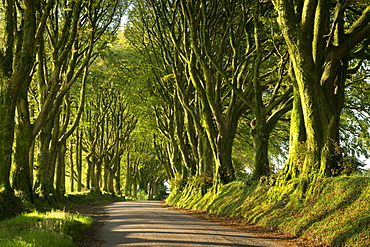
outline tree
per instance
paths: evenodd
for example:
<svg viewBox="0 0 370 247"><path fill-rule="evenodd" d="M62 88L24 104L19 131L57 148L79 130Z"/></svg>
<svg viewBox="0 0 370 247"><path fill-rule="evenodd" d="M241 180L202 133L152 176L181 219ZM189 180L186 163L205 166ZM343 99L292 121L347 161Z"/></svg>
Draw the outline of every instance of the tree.
<svg viewBox="0 0 370 247"><path fill-rule="evenodd" d="M341 117L341 127L340 131L341 141L341 145L340 149L343 153L344 159L341 163L341 169L337 172L339 173L343 172L343 169L351 170L361 169L361 167L356 167L356 164L361 164L358 162L350 162L357 160L366 158L369 159L370 141L369 123L368 119L370 118L369 114L370 110L369 108L370 104L370 84L367 78L369 61L364 61L356 73L349 76L346 85L346 100ZM349 158L349 162L347 162Z"/></svg>
<svg viewBox="0 0 370 247"><path fill-rule="evenodd" d="M249 100L241 96L249 107L252 112L253 118L250 124L250 133L253 139L254 157L254 165L253 176L258 179L263 176L270 176L271 172L268 150L269 152L269 140L271 135L282 116L291 110L292 106L292 96L291 98L292 89L291 82L286 69L287 57L285 47L276 37L276 23L269 20L272 14L270 4L262 4L256 1L253 10L253 34L255 50L253 65L250 72L251 76L251 99Z"/></svg>
<svg viewBox="0 0 370 247"><path fill-rule="evenodd" d="M136 17L135 27L139 26L142 30L139 38L133 38L136 45L141 42L142 46L138 48L146 52L146 57L152 57L153 69L157 73L158 95L165 96L167 105L157 109L157 116L167 116L168 122L162 121L158 124L162 129L167 128L169 137L175 135L171 140L172 145L177 145L190 176L199 175L203 172L212 174L216 181L226 183L235 179L235 168L232 162L232 149L240 118L244 114L248 113L255 147L254 164L255 178L269 174L268 145L269 136L280 118L291 109L291 88L286 66L287 56L285 55L283 42L279 41L273 29L275 24L267 19L272 16L272 4L260 4L254 1L221 2L209 1L196 1L191 3L184 1L147 1L147 5L140 5L137 9L141 10L142 19ZM212 163L212 168L197 172ZM211 159L207 158L211 154Z"/></svg>
<svg viewBox="0 0 370 247"><path fill-rule="evenodd" d="M2 7L4 10L4 49L0 52L0 123L1 127L0 136L0 192L5 196L13 193L10 183L10 170L12 162L12 157L11 157L14 138L15 112L17 102L24 108L24 96L27 92L32 77L36 54L36 43L43 34L45 27L45 23L54 1L32 1L25 0L21 3L11 0L3 2ZM29 173L29 169L26 164L23 168ZM39 9L41 2L43 2L43 8ZM21 119L20 124L24 124Z"/></svg>
<svg viewBox="0 0 370 247"><path fill-rule="evenodd" d="M73 119L68 103L69 91L76 81L80 81L80 77L85 73L81 84L85 85L87 78L87 68L94 59L99 51L106 45L108 34L115 31L112 24L116 16L120 16L122 7L118 1L106 8L101 8L101 12L108 14L103 17L97 12L105 1L92 1L88 2L78 1L68 1L63 3L59 2L52 2L50 8L54 7L51 16L45 19L46 32L38 38L37 55L37 65L34 69L37 73L37 78L31 83L39 83L32 88L38 88L38 94L35 98L40 109L30 109L28 102L28 90L23 91L22 98L19 102L17 109L19 118L19 139L17 135L15 160L14 187L20 194L29 193L31 186L30 179L24 179L31 175L24 167L32 166L27 158L31 145L41 131L39 138L41 153L38 160L36 185L34 190L42 196L48 196L54 192L54 178L57 185L57 194L63 194L64 182L64 153L59 150L65 150L66 141L73 132L77 126L82 112L84 100L84 85L82 89L80 105ZM34 121L29 120L30 110L35 113Z"/></svg>
<svg viewBox="0 0 370 247"><path fill-rule="evenodd" d="M86 160L88 164L86 182L86 187L96 191L106 191L114 193L121 193L121 162L124 152L128 149L129 141L132 131L137 127L138 117L133 113L133 108L128 99L128 91L130 85L130 81L124 71L125 65L127 62L125 57L126 53L121 49L119 40L115 40L110 46L102 52L90 68L90 77L91 83L88 89L88 94L87 101L84 113L84 119L81 125L81 129L84 134L83 145L83 149L87 153Z"/></svg>
<svg viewBox="0 0 370 247"><path fill-rule="evenodd" d="M272 0L278 15L278 22L289 51L295 78L297 84L295 97L301 99L295 103L296 108L292 116L294 123L291 131L300 134L291 145L289 162L285 171L293 172L289 177L296 177L295 173L300 173L301 182L301 193L305 192L307 184L316 182L319 178L335 174L339 167L340 155L335 153L335 147L339 145L340 118L345 100L345 84L349 69L349 64L359 59L361 61L360 54L367 50L370 32L370 7L361 2L324 0L320 1L309 0L303 1L292 1ZM302 144L305 156L303 161L298 157L297 148ZM300 123L304 126L301 132Z"/></svg>

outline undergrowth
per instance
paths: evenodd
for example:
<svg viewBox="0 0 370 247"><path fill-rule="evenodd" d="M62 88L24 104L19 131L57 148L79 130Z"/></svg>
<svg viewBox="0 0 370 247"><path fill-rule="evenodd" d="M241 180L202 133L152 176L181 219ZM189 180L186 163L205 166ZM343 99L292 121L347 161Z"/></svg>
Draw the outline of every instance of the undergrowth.
<svg viewBox="0 0 370 247"><path fill-rule="evenodd" d="M234 182L223 186L217 190L211 190L203 195L199 190L192 193L185 191L172 192L167 200L168 204L191 209L204 210L213 213L235 217L242 217L250 222L260 224L266 227L277 229L301 237L333 246L370 246L370 177L344 176L343 177L329 178L324 179L315 184L315 194L308 200L302 200L296 195L297 180L283 186L275 186L266 182L247 185L242 182Z"/></svg>

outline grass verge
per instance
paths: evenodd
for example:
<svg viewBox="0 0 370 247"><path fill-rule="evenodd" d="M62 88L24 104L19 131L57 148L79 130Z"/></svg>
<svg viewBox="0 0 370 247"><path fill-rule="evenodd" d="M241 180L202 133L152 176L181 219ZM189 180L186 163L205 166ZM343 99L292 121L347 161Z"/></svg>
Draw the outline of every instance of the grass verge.
<svg viewBox="0 0 370 247"><path fill-rule="evenodd" d="M234 182L223 186L216 192L212 190L204 195L196 193L190 195L184 191L176 193L170 195L166 202L171 205L192 209L201 210L222 215L237 217L242 217L252 223L256 223L269 228L278 229L290 234L312 240L329 246L370 246L370 177L345 176L341 177L323 179L320 183L316 184L315 194L310 200L301 201L295 193L297 183L293 182L284 186L274 186L267 183L260 183L252 186L248 186L241 182Z"/></svg>
<svg viewBox="0 0 370 247"><path fill-rule="evenodd" d="M10 212L19 214L13 218L9 218L9 212L7 218L0 216L0 242L0 246L12 247L13 246L21 247L25 246L30 247L38 247L61 246L65 247L72 246L76 246L73 240L77 238L93 225L94 221L93 218L76 213L85 207L89 207L114 201L123 200L121 197L114 197L110 194L98 193L96 192L86 191L67 195L57 198L51 197L47 199L41 198L36 199L34 204L23 202L18 199L17 204L18 212ZM6 205L2 207L7 209ZM24 213L20 213L22 209Z"/></svg>
<svg viewBox="0 0 370 247"><path fill-rule="evenodd" d="M93 221L92 217L85 216L78 214L72 214L58 210L44 213L34 212L19 215L14 218L5 220L0 223L0 246L15 247L21 247L25 246L29 247L52 246L56 247L61 246L65 247L74 246L73 237L77 236L92 225Z"/></svg>

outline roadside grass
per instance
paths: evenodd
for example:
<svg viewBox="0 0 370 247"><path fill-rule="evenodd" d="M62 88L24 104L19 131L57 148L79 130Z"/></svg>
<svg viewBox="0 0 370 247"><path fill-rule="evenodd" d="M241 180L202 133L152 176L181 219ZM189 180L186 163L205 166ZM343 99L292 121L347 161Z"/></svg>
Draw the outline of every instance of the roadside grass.
<svg viewBox="0 0 370 247"><path fill-rule="evenodd" d="M312 240L318 243L334 246L370 246L370 177L344 176L324 179L315 185L315 194L310 200L301 200L296 194L296 188L298 180L284 186L275 186L265 182L247 186L242 182L234 182L223 186L215 193L211 191L204 195L194 194L190 197L187 195L186 201L182 201L181 192L176 195L170 195L166 202L171 205L210 212L233 217L242 217L252 223L256 223L272 229L277 229L290 234Z"/></svg>
<svg viewBox="0 0 370 247"><path fill-rule="evenodd" d="M36 211L19 215L14 218L5 220L0 223L0 246L15 247L21 247L25 246L29 247L54 246L56 247L61 246L65 247L74 246L73 237L77 236L92 225L93 221L92 217L85 216L78 214L72 214L58 210L44 213L35 212Z"/></svg>
<svg viewBox="0 0 370 247"><path fill-rule="evenodd" d="M87 229L91 227L94 221L91 217L82 215L78 213L69 213L68 211L78 212L78 208L86 206L91 206L115 201L124 200L120 197L114 196L111 194L100 193L88 191L66 194L63 198L36 199L34 204L24 202L20 202L19 208L24 212L12 218L8 218L2 217L0 224L0 247L47 247L51 246L56 247L60 246L65 247L75 246L73 239L84 233Z"/></svg>

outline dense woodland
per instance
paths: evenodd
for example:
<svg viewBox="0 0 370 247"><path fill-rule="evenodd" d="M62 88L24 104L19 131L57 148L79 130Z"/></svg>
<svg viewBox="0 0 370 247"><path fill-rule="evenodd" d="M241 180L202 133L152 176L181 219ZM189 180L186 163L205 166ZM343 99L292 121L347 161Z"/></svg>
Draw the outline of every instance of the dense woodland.
<svg viewBox="0 0 370 247"><path fill-rule="evenodd" d="M153 0L133 1L111 0L3 0L0 5L0 201L18 198L30 202L37 200L56 201L68 193L85 191L108 192L129 197L137 197L139 192L154 197L164 190L166 180L172 187L172 192L217 190L219 186L237 180L249 183L255 180L268 180L276 186L282 186L293 181L300 196L309 197L317 181L326 177L357 173L366 175L359 157L369 157L370 139L369 119L370 109L370 2L345 0L264 0L190 0Z"/></svg>

